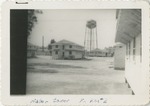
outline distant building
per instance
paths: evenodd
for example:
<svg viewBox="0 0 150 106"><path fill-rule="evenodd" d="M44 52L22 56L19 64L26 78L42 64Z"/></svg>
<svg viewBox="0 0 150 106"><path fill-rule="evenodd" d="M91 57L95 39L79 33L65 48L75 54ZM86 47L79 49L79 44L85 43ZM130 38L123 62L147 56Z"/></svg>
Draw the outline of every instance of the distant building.
<svg viewBox="0 0 150 106"><path fill-rule="evenodd" d="M84 57L84 47L75 43L74 43L70 41L65 40L61 40L61 41L51 44L51 48L52 48L50 52L51 52L53 60L54 59L80 59Z"/></svg>
<svg viewBox="0 0 150 106"><path fill-rule="evenodd" d="M115 45L114 59L114 69L119 70L124 70L125 68L125 54L126 48L124 44L120 43Z"/></svg>
<svg viewBox="0 0 150 106"><path fill-rule="evenodd" d="M106 57L113 57L114 55L114 47L108 47L106 48L105 49L106 53Z"/></svg>
<svg viewBox="0 0 150 106"><path fill-rule="evenodd" d="M39 47L37 49L37 55L50 55L50 50L49 52L48 47L43 47L45 48Z"/></svg>
<svg viewBox="0 0 150 106"><path fill-rule="evenodd" d="M35 57L36 56L37 46L34 45L28 42L27 45L27 56L28 58L33 57Z"/></svg>
<svg viewBox="0 0 150 106"><path fill-rule="evenodd" d="M142 85L142 79L145 78L141 75L144 70L142 70L143 63L142 65L143 60L142 44L141 26L141 10L139 9L130 9L124 10L124 9L122 10L118 10L117 13L117 17L116 15L117 21L117 28L116 37L115 41L117 42L121 42L121 43L125 44L126 50L126 52L124 51L126 55L125 58L125 78L131 88L133 92L132 92L133 94L142 95Z"/></svg>
<svg viewBox="0 0 150 106"><path fill-rule="evenodd" d="M93 50L89 51L86 52L86 56L95 57L113 57L114 53L114 47L110 47L103 49L99 49L97 48Z"/></svg>
<svg viewBox="0 0 150 106"><path fill-rule="evenodd" d="M87 55L91 57L106 57L107 56L107 52L104 50L102 50L97 48L89 52L87 52Z"/></svg>

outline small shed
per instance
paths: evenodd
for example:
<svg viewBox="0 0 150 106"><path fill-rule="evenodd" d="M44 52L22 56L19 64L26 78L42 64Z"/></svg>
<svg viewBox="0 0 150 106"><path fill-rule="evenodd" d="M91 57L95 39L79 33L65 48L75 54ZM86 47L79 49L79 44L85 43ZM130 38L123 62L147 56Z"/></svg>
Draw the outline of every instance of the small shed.
<svg viewBox="0 0 150 106"><path fill-rule="evenodd" d="M115 45L114 59L114 69L119 70L124 70L125 68L125 60L126 46L124 44L120 43L119 43Z"/></svg>

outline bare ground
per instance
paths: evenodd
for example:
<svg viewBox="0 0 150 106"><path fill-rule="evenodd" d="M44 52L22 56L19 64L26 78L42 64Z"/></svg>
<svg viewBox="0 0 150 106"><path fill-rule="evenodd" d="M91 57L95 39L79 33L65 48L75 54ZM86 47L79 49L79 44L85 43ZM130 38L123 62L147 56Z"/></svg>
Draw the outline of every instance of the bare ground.
<svg viewBox="0 0 150 106"><path fill-rule="evenodd" d="M107 57L100 57L94 58L96 57L90 58L93 60L53 60L48 56L40 56L36 58L32 58L28 59L28 63L27 82L27 94L131 94L131 91L127 86L124 79L124 71L119 70L121 71L115 70L113 68L113 58Z"/></svg>

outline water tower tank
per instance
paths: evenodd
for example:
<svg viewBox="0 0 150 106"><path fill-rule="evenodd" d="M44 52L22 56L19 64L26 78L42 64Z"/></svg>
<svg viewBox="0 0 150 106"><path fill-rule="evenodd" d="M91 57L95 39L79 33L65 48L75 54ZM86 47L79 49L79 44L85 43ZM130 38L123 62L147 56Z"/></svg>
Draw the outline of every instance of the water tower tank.
<svg viewBox="0 0 150 106"><path fill-rule="evenodd" d="M94 20L90 20L89 22L88 20L86 26L91 29L95 28L96 26L96 21Z"/></svg>

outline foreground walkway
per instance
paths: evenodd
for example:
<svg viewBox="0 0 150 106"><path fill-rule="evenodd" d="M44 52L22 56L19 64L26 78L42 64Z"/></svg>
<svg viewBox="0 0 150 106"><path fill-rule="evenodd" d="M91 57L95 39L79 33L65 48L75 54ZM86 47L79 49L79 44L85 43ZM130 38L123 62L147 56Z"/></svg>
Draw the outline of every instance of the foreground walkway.
<svg viewBox="0 0 150 106"><path fill-rule="evenodd" d="M48 56L39 56L41 57L30 59L28 59L28 63L27 82L27 94L131 94L131 90L127 87L127 85L124 80L124 71L120 71L116 70L113 69L113 58L105 57L92 58L92 60L53 60Z"/></svg>

